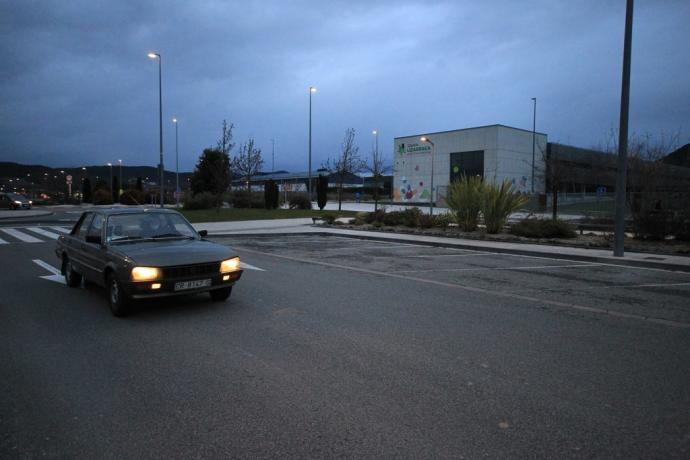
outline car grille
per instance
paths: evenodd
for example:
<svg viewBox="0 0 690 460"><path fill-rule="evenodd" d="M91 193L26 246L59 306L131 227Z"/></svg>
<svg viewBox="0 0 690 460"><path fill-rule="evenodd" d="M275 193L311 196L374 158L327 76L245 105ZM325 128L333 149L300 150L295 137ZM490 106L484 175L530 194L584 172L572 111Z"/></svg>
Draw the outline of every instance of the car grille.
<svg viewBox="0 0 690 460"><path fill-rule="evenodd" d="M214 263L199 264L173 267L163 268L163 279L177 278L190 277L209 274L217 274L220 270L220 262L212 262Z"/></svg>

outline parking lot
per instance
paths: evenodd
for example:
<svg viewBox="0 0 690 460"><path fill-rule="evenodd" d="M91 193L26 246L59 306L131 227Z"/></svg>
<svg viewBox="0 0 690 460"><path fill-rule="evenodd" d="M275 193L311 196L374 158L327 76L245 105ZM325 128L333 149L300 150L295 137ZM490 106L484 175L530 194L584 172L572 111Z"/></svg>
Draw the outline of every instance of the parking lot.
<svg viewBox="0 0 690 460"><path fill-rule="evenodd" d="M690 274L686 273L318 235L214 237L215 241L235 247L247 270L227 303L215 304L202 295L138 304L133 315L124 320L110 317L102 288L68 289L55 274L54 240L28 228L15 228L39 241L22 241L14 232L2 232L0 255L7 271L0 281L0 366L0 456L116 457L120 458L208 456L213 457L481 457L686 457L689 450L690 353L689 312Z"/></svg>

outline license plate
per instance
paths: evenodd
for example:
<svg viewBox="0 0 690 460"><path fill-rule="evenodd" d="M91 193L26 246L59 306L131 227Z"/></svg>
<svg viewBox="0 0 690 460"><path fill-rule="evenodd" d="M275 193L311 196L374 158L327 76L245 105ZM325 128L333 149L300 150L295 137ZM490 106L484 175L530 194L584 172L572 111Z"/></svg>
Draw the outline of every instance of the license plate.
<svg viewBox="0 0 690 460"><path fill-rule="evenodd" d="M211 286L211 279L203 279L201 280L196 280L179 282L175 283L174 290L176 291L181 290L185 290L198 288Z"/></svg>

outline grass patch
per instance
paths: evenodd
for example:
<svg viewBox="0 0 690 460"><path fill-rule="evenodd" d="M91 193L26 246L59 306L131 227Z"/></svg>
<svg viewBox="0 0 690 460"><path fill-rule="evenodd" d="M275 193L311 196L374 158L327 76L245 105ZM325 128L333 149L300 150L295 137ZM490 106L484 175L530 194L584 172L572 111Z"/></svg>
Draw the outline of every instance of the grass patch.
<svg viewBox="0 0 690 460"><path fill-rule="evenodd" d="M351 211L342 211L338 212L330 211L287 209L275 209L271 210L250 208L246 209L233 208L231 209L221 209L217 212L215 209L195 210L179 210L191 223L208 222L231 221L262 220L300 218L321 217L325 214L334 215L338 217L354 217L357 212Z"/></svg>

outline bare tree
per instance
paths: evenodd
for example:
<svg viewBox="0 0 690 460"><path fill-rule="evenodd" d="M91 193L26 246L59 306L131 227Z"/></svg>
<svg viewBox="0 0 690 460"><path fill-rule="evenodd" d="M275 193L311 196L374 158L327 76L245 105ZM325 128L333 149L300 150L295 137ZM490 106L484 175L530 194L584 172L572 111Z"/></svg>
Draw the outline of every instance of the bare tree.
<svg viewBox="0 0 690 460"><path fill-rule="evenodd" d="M218 141L216 150L220 151L228 156L235 144L232 141L233 136L232 131L234 127L232 123L228 125L227 121L224 119L222 123L222 133L221 137Z"/></svg>
<svg viewBox="0 0 690 460"><path fill-rule="evenodd" d="M355 132L354 128L350 128L345 131L345 135L341 147L341 151L338 157L334 159L328 159L322 166L335 176L336 182L338 189L338 210L341 211L342 197L342 192L344 184L348 177L364 168L364 163L359 156L359 148L354 144Z"/></svg>
<svg viewBox="0 0 690 460"><path fill-rule="evenodd" d="M254 139L250 137L248 141L241 146L233 161L233 167L237 174L238 174L246 180L247 188L250 191L250 185L251 177L260 172L263 165L263 161L261 153L261 149L255 147L255 143Z"/></svg>
<svg viewBox="0 0 690 460"><path fill-rule="evenodd" d="M389 170L389 168L384 167L383 158L383 154L379 152L376 148L372 148L372 153L370 159L363 163L363 169L371 173L374 186L373 194L375 205L375 212L378 208L379 194L379 185L383 178L383 174Z"/></svg>

